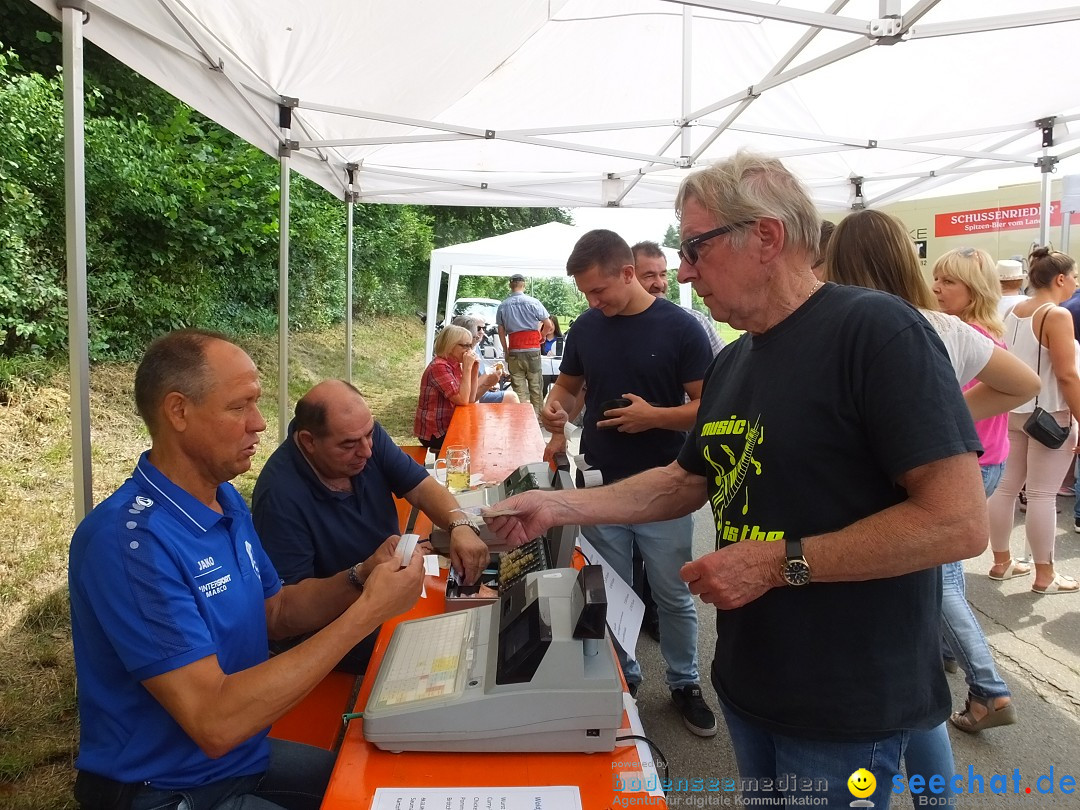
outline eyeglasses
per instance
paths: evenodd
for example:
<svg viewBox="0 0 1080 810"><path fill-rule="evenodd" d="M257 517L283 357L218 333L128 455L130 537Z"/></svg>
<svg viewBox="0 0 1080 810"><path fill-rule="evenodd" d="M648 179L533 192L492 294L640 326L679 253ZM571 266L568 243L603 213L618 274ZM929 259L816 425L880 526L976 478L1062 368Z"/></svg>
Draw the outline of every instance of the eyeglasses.
<svg viewBox="0 0 1080 810"><path fill-rule="evenodd" d="M471 349L473 345L472 341L465 343L459 343L458 346L463 348L470 349Z"/></svg>
<svg viewBox="0 0 1080 810"><path fill-rule="evenodd" d="M714 229L682 241L677 253L680 259L690 265L695 265L699 259L698 247L706 241L730 232L738 228L753 224L752 220L730 224Z"/></svg>

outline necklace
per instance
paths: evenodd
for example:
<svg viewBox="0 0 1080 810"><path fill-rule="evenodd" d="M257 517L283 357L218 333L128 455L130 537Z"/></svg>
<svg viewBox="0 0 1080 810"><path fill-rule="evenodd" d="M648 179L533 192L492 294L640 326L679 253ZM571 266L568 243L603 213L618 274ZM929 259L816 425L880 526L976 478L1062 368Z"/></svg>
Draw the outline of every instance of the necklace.
<svg viewBox="0 0 1080 810"><path fill-rule="evenodd" d="M823 281L817 280L811 288L807 296L806 301L811 297L824 285Z"/></svg>

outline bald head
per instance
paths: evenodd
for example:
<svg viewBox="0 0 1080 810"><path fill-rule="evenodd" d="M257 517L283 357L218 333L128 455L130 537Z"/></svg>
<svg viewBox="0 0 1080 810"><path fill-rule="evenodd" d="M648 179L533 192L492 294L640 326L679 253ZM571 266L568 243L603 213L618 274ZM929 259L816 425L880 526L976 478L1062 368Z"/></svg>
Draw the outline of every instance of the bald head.
<svg viewBox="0 0 1080 810"><path fill-rule="evenodd" d="M335 416L358 411L370 411L360 391L348 382L338 379L329 379L321 382L310 389L297 403L295 410L295 427L296 431L305 430L317 436L325 436Z"/></svg>
<svg viewBox="0 0 1080 810"><path fill-rule="evenodd" d="M340 480L358 474L365 466L372 453L372 440L375 424L371 410L359 390L346 381L332 379L321 382L308 391L298 402L295 409L294 432L296 442L317 472L327 481Z"/></svg>

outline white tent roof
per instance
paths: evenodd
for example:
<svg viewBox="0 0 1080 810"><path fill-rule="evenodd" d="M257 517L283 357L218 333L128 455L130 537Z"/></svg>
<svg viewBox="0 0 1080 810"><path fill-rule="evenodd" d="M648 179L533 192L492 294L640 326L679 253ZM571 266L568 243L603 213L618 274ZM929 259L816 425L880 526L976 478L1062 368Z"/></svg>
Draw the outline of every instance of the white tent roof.
<svg viewBox="0 0 1080 810"><path fill-rule="evenodd" d="M84 34L125 63L272 155L291 145L292 166L341 197L348 191L350 163L361 201L440 204L668 207L686 168L724 157L744 145L779 156L809 183L823 209L848 208L857 175L867 205L929 192L946 181L951 192L1038 179L1040 156L1072 158L1080 96L1073 63L1080 7L1059 8L1049 0L776 0L454 0L448 3L425 0L84 0L90 16ZM1055 144L1044 152L1040 120L1049 117ZM291 130L278 127L281 102L293 109ZM55 0L32 0L57 15Z"/></svg>
<svg viewBox="0 0 1080 810"><path fill-rule="evenodd" d="M427 333L425 362L430 362L439 301L442 274L449 275L443 310L449 316L461 276L471 275L490 276L508 276L517 273L533 277L566 277L566 262L575 244L590 229L553 222L468 243L436 249L431 253L427 307ZM680 304L690 306L690 285L680 285ZM668 267L678 267L676 252L669 248L662 248L668 260ZM634 235L623 233L629 244L639 241Z"/></svg>

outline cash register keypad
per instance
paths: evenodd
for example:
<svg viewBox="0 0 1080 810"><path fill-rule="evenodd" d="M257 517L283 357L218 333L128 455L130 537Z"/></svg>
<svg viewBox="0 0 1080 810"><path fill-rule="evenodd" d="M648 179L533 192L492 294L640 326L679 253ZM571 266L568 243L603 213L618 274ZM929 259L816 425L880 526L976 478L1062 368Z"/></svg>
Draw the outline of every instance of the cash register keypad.
<svg viewBox="0 0 1080 810"><path fill-rule="evenodd" d="M513 550L502 555L499 566L499 581L500 589L504 591L527 574L536 571L547 570L549 566L542 538L537 538Z"/></svg>
<svg viewBox="0 0 1080 810"><path fill-rule="evenodd" d="M384 659L381 685L377 694L371 696L375 706L387 706L418 702L427 699L450 697L461 693L473 652L471 641L474 630L474 617L472 612L455 612L427 619L402 623L395 631L392 655Z"/></svg>

